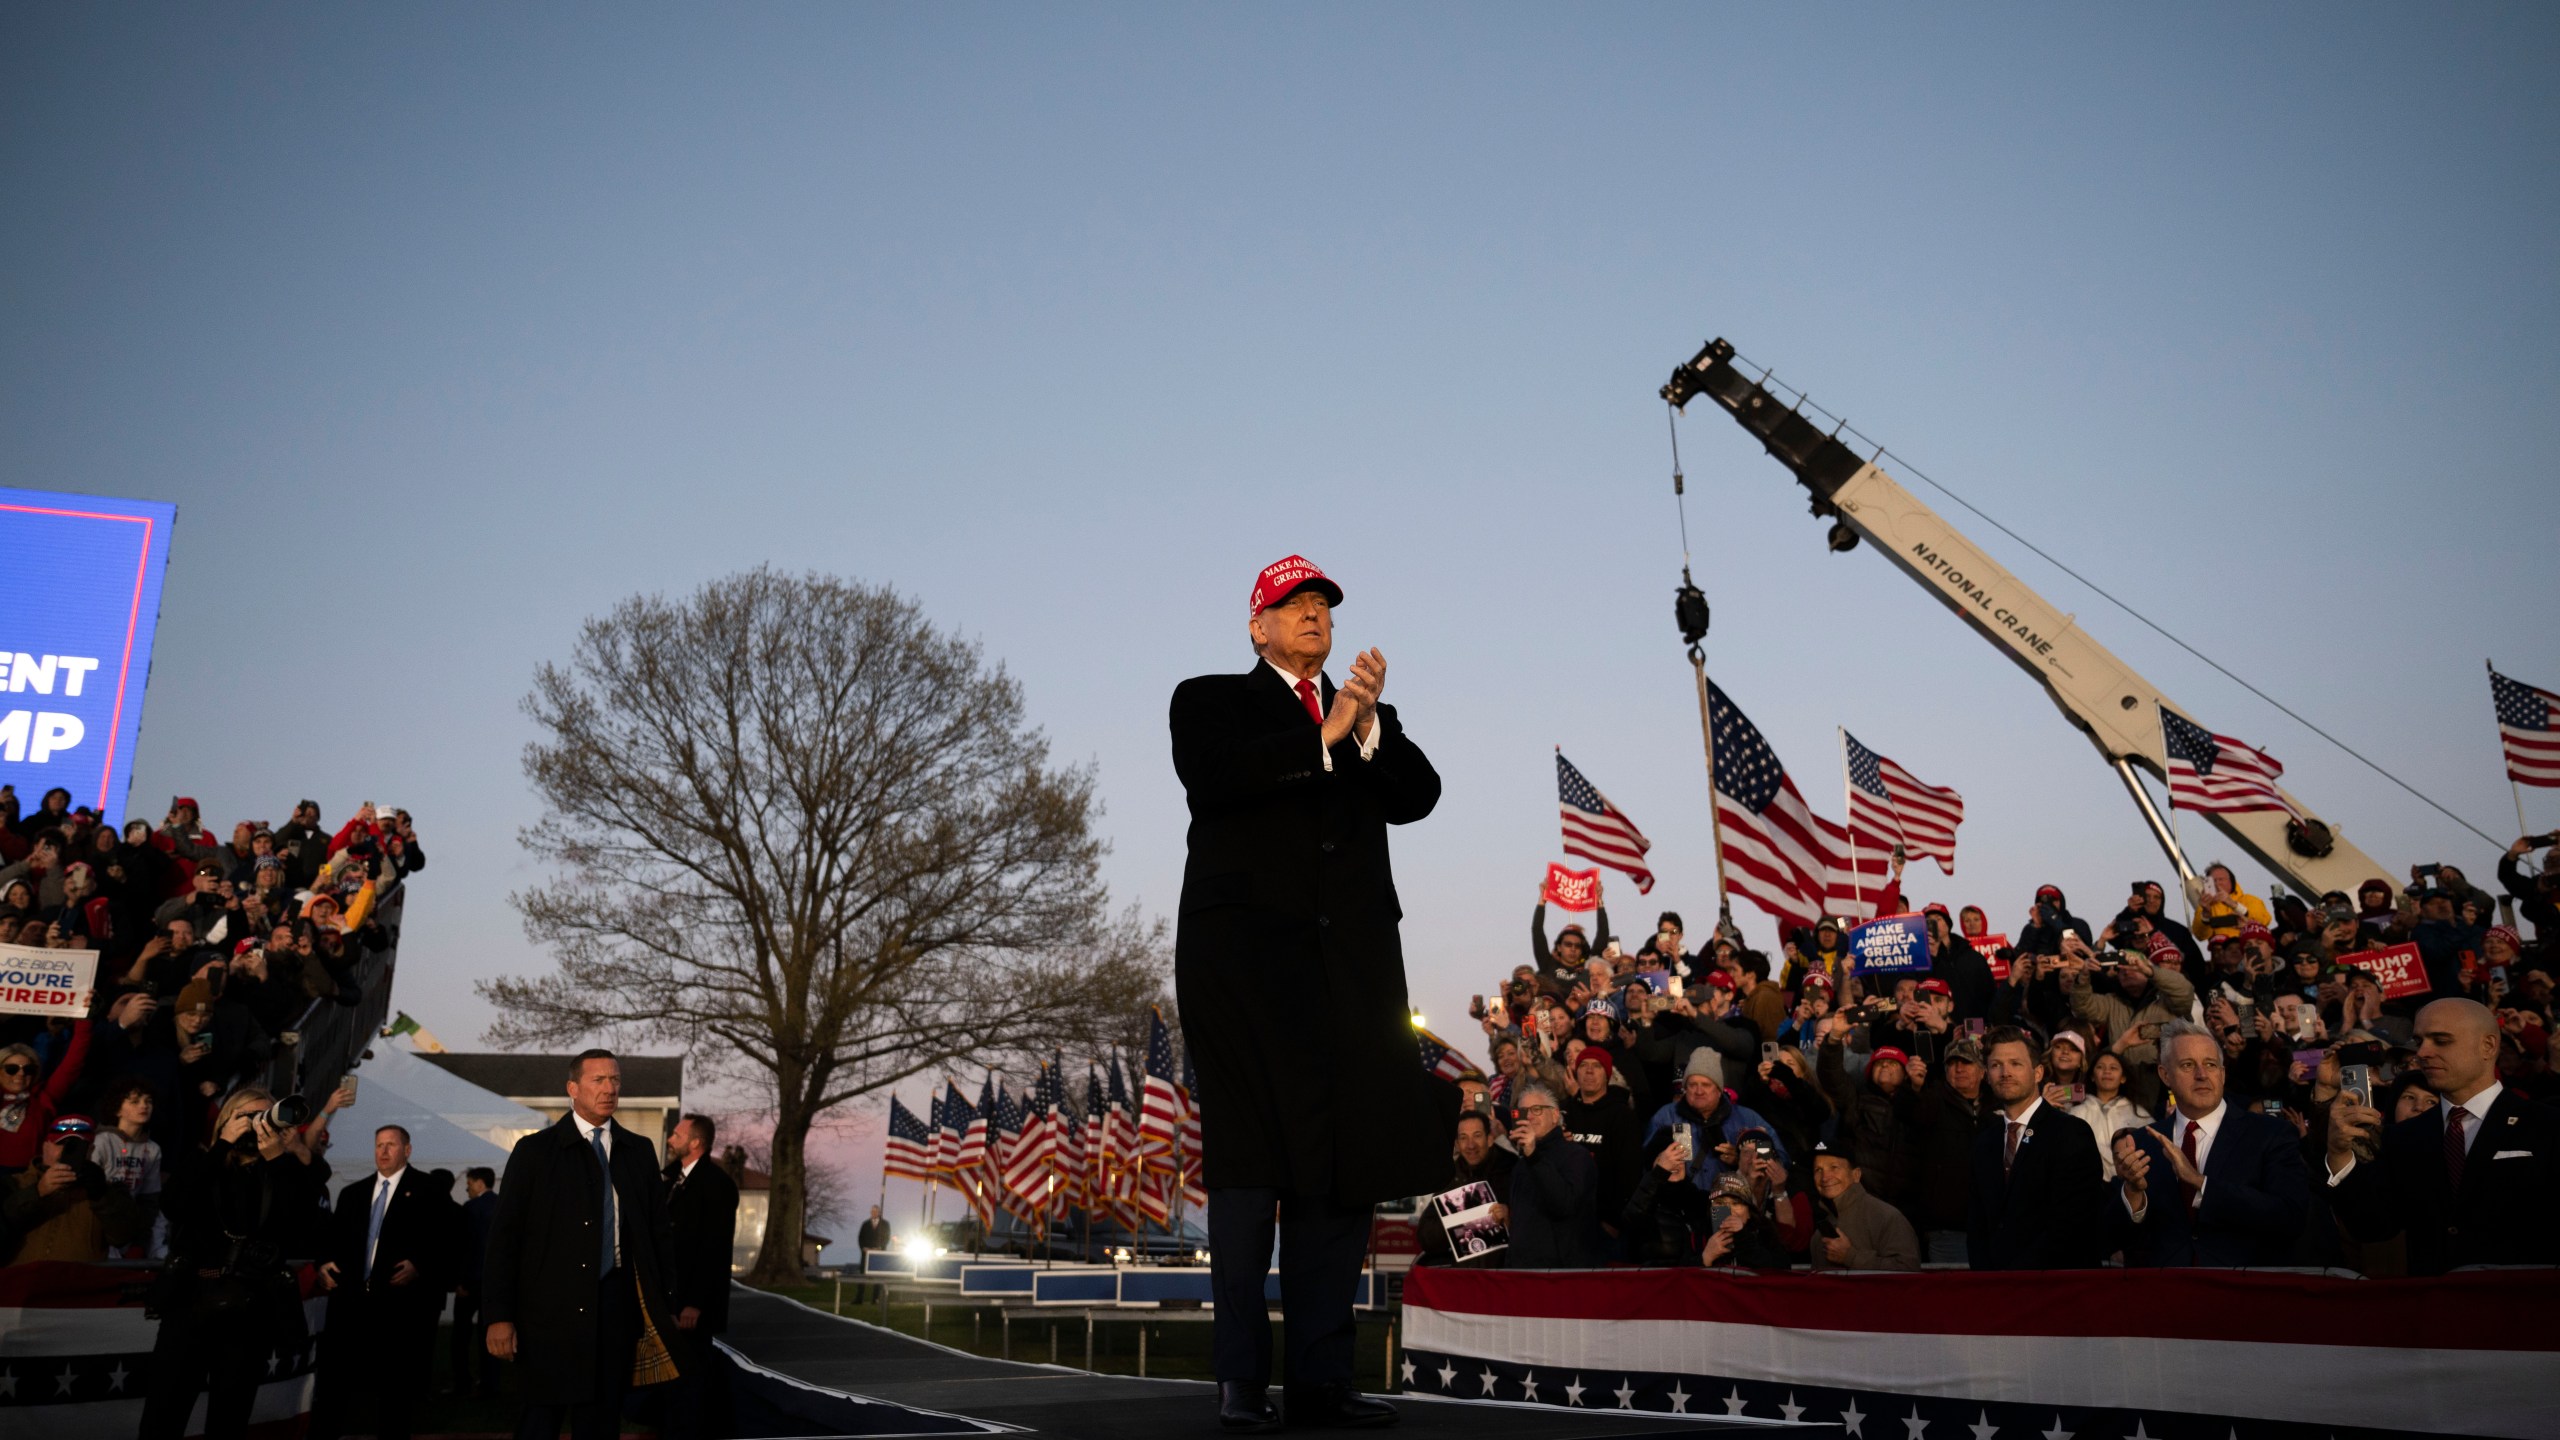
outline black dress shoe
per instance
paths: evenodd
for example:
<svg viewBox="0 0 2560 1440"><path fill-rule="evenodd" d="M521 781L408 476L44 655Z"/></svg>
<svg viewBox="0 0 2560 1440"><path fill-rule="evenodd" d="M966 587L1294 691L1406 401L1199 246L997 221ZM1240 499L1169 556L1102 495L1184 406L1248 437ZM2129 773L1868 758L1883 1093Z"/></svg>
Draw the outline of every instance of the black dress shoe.
<svg viewBox="0 0 2560 1440"><path fill-rule="evenodd" d="M1223 1430L1235 1433L1271 1433L1282 1428L1282 1417L1270 1402L1266 1385L1222 1380L1219 1385L1220 1396L1219 1423Z"/></svg>
<svg viewBox="0 0 2560 1440"><path fill-rule="evenodd" d="M1393 1405L1364 1394L1347 1381L1330 1384L1290 1389L1286 1394L1288 1418L1292 1425L1337 1428L1375 1428L1394 1425L1399 1417Z"/></svg>

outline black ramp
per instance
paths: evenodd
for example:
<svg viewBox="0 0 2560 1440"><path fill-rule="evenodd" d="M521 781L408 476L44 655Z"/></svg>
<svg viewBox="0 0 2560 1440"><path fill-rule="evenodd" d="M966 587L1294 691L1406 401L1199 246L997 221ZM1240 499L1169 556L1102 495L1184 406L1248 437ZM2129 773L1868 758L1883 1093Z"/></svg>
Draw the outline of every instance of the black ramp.
<svg viewBox="0 0 2560 1440"><path fill-rule="evenodd" d="M1216 1435L1214 1387L1204 1382L1142 1379L969 1355L743 1287L734 1292L726 1342L743 1358L739 1380L771 1414L757 1414L742 1436L796 1436L984 1433L991 1426L1075 1440L1193 1440ZM1837 1434L1839 1427L1675 1418L1670 1416L1462 1402L1403 1395L1392 1397L1403 1417L1391 1434L1465 1440L1620 1440L1744 1433Z"/></svg>

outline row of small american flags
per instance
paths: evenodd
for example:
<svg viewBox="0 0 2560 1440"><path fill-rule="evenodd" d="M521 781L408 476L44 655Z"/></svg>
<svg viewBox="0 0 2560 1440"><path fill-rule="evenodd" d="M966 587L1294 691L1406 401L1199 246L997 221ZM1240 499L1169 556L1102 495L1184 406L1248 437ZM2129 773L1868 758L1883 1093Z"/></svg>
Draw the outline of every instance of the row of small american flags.
<svg viewBox="0 0 2560 1440"><path fill-rule="evenodd" d="M961 1084L946 1078L921 1117L892 1096L884 1156L884 1175L954 1190L984 1225L992 1227L999 1209L1028 1225L1041 1226L1081 1209L1131 1228L1172 1225L1178 1207L1198 1213L1206 1202L1200 1174L1201 1143L1194 1068L1185 1054L1177 1080L1171 1035L1159 1011L1149 1011L1150 1035L1142 1064L1128 1072L1117 1055L1089 1064L1080 1107L1070 1093L1061 1056L1046 1063L1021 1095L993 1073L984 1078L974 1104Z"/></svg>

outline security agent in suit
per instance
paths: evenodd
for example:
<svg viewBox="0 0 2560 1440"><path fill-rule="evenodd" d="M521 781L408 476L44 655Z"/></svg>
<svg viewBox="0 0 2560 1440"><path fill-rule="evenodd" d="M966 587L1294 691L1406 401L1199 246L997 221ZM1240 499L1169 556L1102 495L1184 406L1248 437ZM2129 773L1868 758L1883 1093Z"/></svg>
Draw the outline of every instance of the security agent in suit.
<svg viewBox="0 0 2560 1440"><path fill-rule="evenodd" d="M566 1087L572 1110L559 1123L519 1140L509 1158L483 1264L483 1306L489 1352L503 1360L521 1360L517 1378L526 1409L517 1432L519 1440L554 1438L565 1416L575 1440L615 1440L636 1360L661 1358L644 1338L654 1333L665 1346L676 1325L665 1287L674 1269L673 1239L653 1149L647 1140L612 1121L623 1082L613 1053L598 1048L573 1057ZM653 1382L667 1368L654 1365Z"/></svg>
<svg viewBox="0 0 2560 1440"><path fill-rule="evenodd" d="M669 1302L675 1311L680 1377L668 1390L667 1434L677 1440L728 1434L727 1367L712 1340L726 1329L739 1198L736 1181L712 1156L717 1126L707 1115L686 1114L668 1137L668 1163L662 1172L674 1242L675 1263L669 1279Z"/></svg>
<svg viewBox="0 0 2560 1440"><path fill-rule="evenodd" d="M2121 1242L2129 1265L2141 1267L2240 1267L2290 1264L2309 1209L2309 1180L2297 1134L2283 1121L2240 1109L2226 1100L2223 1047L2208 1030L2185 1021L2165 1023L2157 1040L2163 1082L2176 1100L2176 1115L2164 1124L2117 1133L2114 1140Z"/></svg>
<svg viewBox="0 0 2560 1440"><path fill-rule="evenodd" d="M2440 1101L2424 1113L2384 1129L2382 1113L2341 1096L2330 1111L2325 1170L2332 1211L2355 1238L2371 1243L2404 1234L2410 1274L2432 1275L2468 1265L2560 1265L2560 1131L2560 1117L2548 1106L2528 1102L2497 1080L2498 1029L2492 1011L2468 999L2443 999L2424 1006L2415 1018L2416 1066ZM2370 1159L2358 1156L2358 1145L2373 1148L2379 1135L2378 1151Z"/></svg>
<svg viewBox="0 0 2560 1440"><path fill-rule="evenodd" d="M1176 944L1176 987L1185 1035L1198 1067L1215 1309L1213 1356L1224 1428L1260 1432L1281 1423L1266 1394L1273 1366L1263 1276L1278 1230L1290 1424L1343 1426L1392 1424L1393 1407L1361 1395L1352 1383L1353 1300L1374 1203L1439 1187L1453 1116L1434 1100L1411 1027L1386 829L1430 814L1441 781L1381 696L1387 666L1375 649L1359 655L1339 689L1323 673L1341 588L1297 555L1263 570L1248 601L1248 633L1259 659L1247 673L1193 677L1178 686L1169 708L1173 756L1192 817Z"/></svg>
<svg viewBox="0 0 2560 1440"><path fill-rule="evenodd" d="M1976 1270L2093 1268L2103 1263L2111 1233L2103 1212L2106 1195L2095 1136L2088 1124L2045 1103L2041 1093L2043 1068L2031 1037L2015 1027L2000 1027L1983 1037L1985 1082L1996 1108L1972 1143L1968 1225L1968 1260Z"/></svg>
<svg viewBox="0 0 2560 1440"><path fill-rule="evenodd" d="M446 1188L410 1167L411 1138L404 1126L384 1125L373 1134L376 1173L342 1187L336 1200L329 1255L320 1268L321 1282L330 1295L324 1341L327 1358L313 1431L322 1438L340 1433L369 1406L375 1418L370 1432L392 1440L408 1437L416 1407L429 1393L433 1347L444 1294L454 1284L458 1234L457 1213Z"/></svg>

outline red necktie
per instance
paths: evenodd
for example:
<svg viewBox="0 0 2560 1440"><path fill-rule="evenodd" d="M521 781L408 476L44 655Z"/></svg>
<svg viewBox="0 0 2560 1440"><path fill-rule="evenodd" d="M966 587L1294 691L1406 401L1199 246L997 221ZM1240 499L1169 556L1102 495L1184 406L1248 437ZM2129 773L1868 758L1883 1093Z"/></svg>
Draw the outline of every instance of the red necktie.
<svg viewBox="0 0 2560 1440"><path fill-rule="evenodd" d="M2467 1156L2467 1146L2464 1139L2463 1123L2469 1116L2461 1106L2452 1106L2446 1113L2444 1151L2445 1164L2450 1190L2458 1193Z"/></svg>
<svg viewBox="0 0 2560 1440"><path fill-rule="evenodd" d="M1321 726L1325 718L1316 687L1311 680L1301 679L1296 682L1294 689L1304 705L1311 719Z"/></svg>
<svg viewBox="0 0 2560 1440"><path fill-rule="evenodd" d="M2012 1120L2007 1123L2004 1151L2004 1178L2013 1168L2016 1155L2025 1126L2020 1122Z"/></svg>
<svg viewBox="0 0 2560 1440"><path fill-rule="evenodd" d="M2187 1123L2186 1130L2181 1142L2181 1147L2188 1164L2201 1174L2201 1166L2198 1157L2200 1126L2191 1118ZM2193 1209L2200 1197L2200 1187L2186 1187L2188 1202Z"/></svg>

